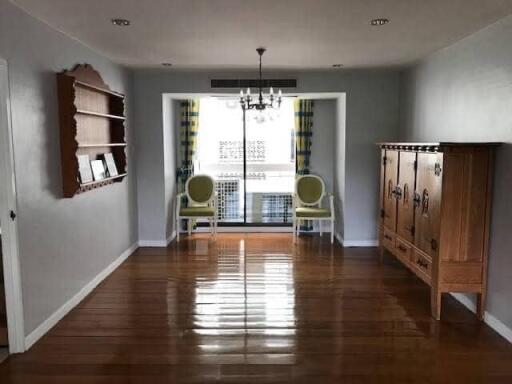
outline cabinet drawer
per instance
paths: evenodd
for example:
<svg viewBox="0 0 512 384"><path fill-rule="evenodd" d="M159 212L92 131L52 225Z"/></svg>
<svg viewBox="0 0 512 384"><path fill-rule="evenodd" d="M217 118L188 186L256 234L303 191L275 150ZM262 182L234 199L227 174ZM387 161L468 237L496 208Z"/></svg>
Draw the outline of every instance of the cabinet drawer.
<svg viewBox="0 0 512 384"><path fill-rule="evenodd" d="M431 278L432 274L432 263L430 258L421 252L417 250L414 250L413 253L412 260L412 264L415 269Z"/></svg>
<svg viewBox="0 0 512 384"><path fill-rule="evenodd" d="M394 253L395 243L395 233L391 231L384 227L383 230L382 241L382 245L389 250L389 251Z"/></svg>
<svg viewBox="0 0 512 384"><path fill-rule="evenodd" d="M409 245L398 237L396 237L395 244L395 255L403 262L407 264L411 263L412 253L412 249L410 245Z"/></svg>

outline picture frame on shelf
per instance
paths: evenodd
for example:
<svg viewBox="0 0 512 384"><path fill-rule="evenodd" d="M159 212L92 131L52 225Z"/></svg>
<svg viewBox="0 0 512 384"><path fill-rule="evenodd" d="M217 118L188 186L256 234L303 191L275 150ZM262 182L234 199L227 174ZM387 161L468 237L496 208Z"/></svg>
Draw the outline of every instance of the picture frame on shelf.
<svg viewBox="0 0 512 384"><path fill-rule="evenodd" d="M92 182L93 181L93 177L90 160L88 155L77 155L79 167L79 173L80 181L83 185L85 183Z"/></svg>
<svg viewBox="0 0 512 384"><path fill-rule="evenodd" d="M114 158L112 153L106 153L101 157L103 157L104 165L109 177L114 177L119 175Z"/></svg>
<svg viewBox="0 0 512 384"><path fill-rule="evenodd" d="M103 160L93 160L90 162L94 178L95 181L99 181L104 179L108 176L106 176L106 171L105 169Z"/></svg>

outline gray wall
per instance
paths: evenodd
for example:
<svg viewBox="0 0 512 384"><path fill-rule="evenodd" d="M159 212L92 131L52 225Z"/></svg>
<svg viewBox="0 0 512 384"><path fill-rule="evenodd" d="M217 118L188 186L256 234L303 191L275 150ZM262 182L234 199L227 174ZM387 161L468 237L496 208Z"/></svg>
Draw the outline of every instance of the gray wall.
<svg viewBox="0 0 512 384"><path fill-rule="evenodd" d="M344 237L344 230L345 226L344 221L345 191L345 183L346 149L346 94L336 100L336 127L333 140L335 144L333 162L334 160L333 178L334 198L335 196L336 224L337 232L339 236Z"/></svg>
<svg viewBox="0 0 512 384"><path fill-rule="evenodd" d="M501 141L505 143L497 154L491 232L489 278L488 312L512 328L512 308L510 304L510 292L512 292L512 259L509 254L512 247L512 237L510 233L512 226L512 135L512 15L491 26L447 48L428 57L403 75L401 130L403 140L424 141Z"/></svg>
<svg viewBox="0 0 512 384"><path fill-rule="evenodd" d="M176 178L177 158L176 154L177 150L177 139L178 137L175 123L178 117L179 109L179 104L175 101L169 98L163 98L163 117L164 157L164 168L165 190L165 205L166 211L165 238L168 239L172 238L175 222L174 204L175 200L174 197L176 193Z"/></svg>
<svg viewBox="0 0 512 384"><path fill-rule="evenodd" d="M286 73L286 77L298 78L298 87L293 92L304 93L325 92L346 93L346 144L344 228L337 228L337 232L344 232L345 239L350 241L373 240L377 239L376 230L379 160L378 151L374 143L381 140L394 140L398 137L399 117L399 73L395 71L356 70L337 72L333 71L317 72ZM133 73L133 91L136 117L135 122L136 127L139 218L140 235L142 240L165 241L165 227L169 231L168 220L165 216L166 194L163 144L162 94L167 93L196 94L212 92L209 80L214 77L236 78L256 75L245 73L222 73L188 72L157 70L138 70ZM268 77L284 77L278 74L267 74ZM337 136L333 132L332 141Z"/></svg>
<svg viewBox="0 0 512 384"><path fill-rule="evenodd" d="M314 101L313 132L310 165L310 172L323 178L326 186L326 192L330 193L334 192L333 188L334 184L334 168L335 142L333 139L335 135L337 119L336 101L335 99L318 99ZM319 229L318 225L322 223L325 229L329 229L328 222L314 222L315 231ZM329 203L327 198L323 202L323 206L327 207Z"/></svg>
<svg viewBox="0 0 512 384"><path fill-rule="evenodd" d="M121 183L96 190L68 199L62 199L57 96L55 73L79 63L91 63L103 76L105 81L116 91L127 92L129 83L125 71L84 46L30 17L6 0L0 0L0 56L8 61L9 68L14 149L18 206L18 220L21 272L26 335L30 333L122 253L137 241L137 214L134 166L130 168L130 176ZM128 142L132 138L128 128ZM133 163L130 149L129 162ZM127 97L128 109L131 100Z"/></svg>

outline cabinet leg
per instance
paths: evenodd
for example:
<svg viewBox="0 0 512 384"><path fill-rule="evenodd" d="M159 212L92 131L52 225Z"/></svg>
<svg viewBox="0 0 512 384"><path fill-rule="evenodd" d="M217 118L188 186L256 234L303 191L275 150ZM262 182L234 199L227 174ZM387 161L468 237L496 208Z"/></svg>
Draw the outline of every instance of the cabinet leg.
<svg viewBox="0 0 512 384"><path fill-rule="evenodd" d="M431 313L433 318L437 320L440 320L441 312L441 301L442 297L441 296L441 292L433 288L431 290Z"/></svg>
<svg viewBox="0 0 512 384"><path fill-rule="evenodd" d="M476 313L479 319L482 320L484 319L486 302L486 297L485 293L478 293L477 296L477 306Z"/></svg>

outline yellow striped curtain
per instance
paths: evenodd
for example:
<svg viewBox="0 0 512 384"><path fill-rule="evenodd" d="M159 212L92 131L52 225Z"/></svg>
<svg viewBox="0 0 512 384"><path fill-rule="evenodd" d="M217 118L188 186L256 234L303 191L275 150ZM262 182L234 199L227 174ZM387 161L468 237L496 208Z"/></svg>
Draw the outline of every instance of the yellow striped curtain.
<svg viewBox="0 0 512 384"><path fill-rule="evenodd" d="M296 153L296 173L299 175L309 174L309 170L311 151L312 136L313 116L313 110L314 104L312 100L295 100L294 104L295 114Z"/></svg>
<svg viewBox="0 0 512 384"><path fill-rule="evenodd" d="M178 170L178 190L183 193L187 179L194 174L194 160L196 152L197 142L197 137L199 125L199 100L185 100L180 103L181 114L180 135L179 151L180 163L180 167Z"/></svg>
<svg viewBox="0 0 512 384"><path fill-rule="evenodd" d="M295 100L294 104L295 120L296 152L296 175L305 175L309 173L312 140L313 112L314 102L311 100ZM305 231L313 231L313 223L310 221L303 221L300 230Z"/></svg>

